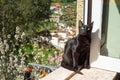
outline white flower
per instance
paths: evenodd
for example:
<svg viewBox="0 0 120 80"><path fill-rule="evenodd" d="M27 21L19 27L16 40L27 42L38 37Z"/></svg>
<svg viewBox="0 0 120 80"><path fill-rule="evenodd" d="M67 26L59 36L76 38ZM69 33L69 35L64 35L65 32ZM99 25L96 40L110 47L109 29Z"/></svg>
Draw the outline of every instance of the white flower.
<svg viewBox="0 0 120 80"><path fill-rule="evenodd" d="M22 61L21 60L21 64L24 64L26 62Z"/></svg>
<svg viewBox="0 0 120 80"><path fill-rule="evenodd" d="M8 51L9 49L9 45L7 44L6 43L5 51Z"/></svg>
<svg viewBox="0 0 120 80"><path fill-rule="evenodd" d="M37 61L36 59L36 63L39 63L38 59Z"/></svg>
<svg viewBox="0 0 120 80"><path fill-rule="evenodd" d="M8 72L10 72L10 69L7 69Z"/></svg>
<svg viewBox="0 0 120 80"><path fill-rule="evenodd" d="M11 35L9 34L8 33L7 38L11 38Z"/></svg>
<svg viewBox="0 0 120 80"><path fill-rule="evenodd" d="M1 59L4 59L5 57L6 56L1 56Z"/></svg>
<svg viewBox="0 0 120 80"><path fill-rule="evenodd" d="M25 57L23 57L22 56L21 61L24 61L25 59Z"/></svg>
<svg viewBox="0 0 120 80"><path fill-rule="evenodd" d="M7 44L7 40L4 40L4 44Z"/></svg>
<svg viewBox="0 0 120 80"><path fill-rule="evenodd" d="M19 64L15 63L14 66L17 67L18 65Z"/></svg>
<svg viewBox="0 0 120 80"><path fill-rule="evenodd" d="M25 35L25 33L24 31L21 35L22 40Z"/></svg>
<svg viewBox="0 0 120 80"><path fill-rule="evenodd" d="M13 72L15 75L17 71L15 70L13 70Z"/></svg>
<svg viewBox="0 0 120 80"><path fill-rule="evenodd" d="M2 42L2 38L0 36L0 44Z"/></svg>
<svg viewBox="0 0 120 80"><path fill-rule="evenodd" d="M16 34L14 36L17 41L19 37L19 36L20 35Z"/></svg>
<svg viewBox="0 0 120 80"><path fill-rule="evenodd" d="M1 53L4 54L5 54L5 53L4 49L1 49Z"/></svg>
<svg viewBox="0 0 120 80"><path fill-rule="evenodd" d="M13 61L13 58L11 57L8 58L10 59L8 60Z"/></svg>
<svg viewBox="0 0 120 80"><path fill-rule="evenodd" d="M0 49L4 49L4 45L1 41L0 44Z"/></svg>
<svg viewBox="0 0 120 80"><path fill-rule="evenodd" d="M45 57L45 54L43 54L42 57Z"/></svg>
<svg viewBox="0 0 120 80"><path fill-rule="evenodd" d="M16 28L16 33L20 33L20 29L18 25Z"/></svg>
<svg viewBox="0 0 120 80"><path fill-rule="evenodd" d="M18 61L18 57L16 56L13 57L15 58L14 62L17 62Z"/></svg>

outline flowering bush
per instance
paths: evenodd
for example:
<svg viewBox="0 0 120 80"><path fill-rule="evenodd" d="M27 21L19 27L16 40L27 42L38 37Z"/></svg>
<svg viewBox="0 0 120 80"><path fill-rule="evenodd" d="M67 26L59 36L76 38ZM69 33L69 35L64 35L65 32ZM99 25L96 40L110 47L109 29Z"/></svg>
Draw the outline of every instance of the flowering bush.
<svg viewBox="0 0 120 80"><path fill-rule="evenodd" d="M31 41L33 42L26 40L27 35L23 32L24 33L20 33L19 28L20 27L16 27L16 33L13 38L12 36L14 35L8 34L6 38L7 39L2 39L4 38L0 37L0 80L21 80L23 79L25 70L27 63L31 62L40 64L53 65L61 63L58 61L57 60L58 50L56 48L46 45L48 46L43 45L42 47L42 44L39 46L37 41Z"/></svg>

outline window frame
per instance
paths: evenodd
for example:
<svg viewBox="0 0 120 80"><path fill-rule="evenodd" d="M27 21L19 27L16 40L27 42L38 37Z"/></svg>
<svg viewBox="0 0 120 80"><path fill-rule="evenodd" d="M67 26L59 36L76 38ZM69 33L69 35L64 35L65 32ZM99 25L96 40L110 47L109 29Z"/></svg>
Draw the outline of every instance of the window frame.
<svg viewBox="0 0 120 80"><path fill-rule="evenodd" d="M103 6L103 0L91 0L92 2L91 8L92 12L91 10L91 22L92 21L94 22L93 26L92 35L91 34L92 40L91 44L90 59L91 67L93 67L103 69L112 71L116 72L120 72L120 66L119 68L120 64L120 59L114 58L113 58L106 56L100 55L100 48L101 34L102 22ZM90 15L87 14L90 14L89 11L89 6L88 8L89 2L89 0L84 0L84 23L87 24L88 22L88 16L90 16Z"/></svg>

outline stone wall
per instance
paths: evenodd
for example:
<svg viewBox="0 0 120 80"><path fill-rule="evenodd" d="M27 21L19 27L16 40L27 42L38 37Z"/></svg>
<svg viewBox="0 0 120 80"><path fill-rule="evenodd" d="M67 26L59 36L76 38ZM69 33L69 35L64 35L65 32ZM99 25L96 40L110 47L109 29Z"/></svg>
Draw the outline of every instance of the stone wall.
<svg viewBox="0 0 120 80"><path fill-rule="evenodd" d="M84 9L83 10L84 6L84 0L77 0L77 16L76 20L77 18L76 22L77 34L78 32L78 22L79 20L83 21L83 17Z"/></svg>

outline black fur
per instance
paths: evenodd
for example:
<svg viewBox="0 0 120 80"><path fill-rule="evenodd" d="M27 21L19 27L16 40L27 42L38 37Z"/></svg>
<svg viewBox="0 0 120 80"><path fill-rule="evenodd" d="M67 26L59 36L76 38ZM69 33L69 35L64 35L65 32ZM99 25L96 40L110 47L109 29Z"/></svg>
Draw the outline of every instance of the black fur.
<svg viewBox="0 0 120 80"><path fill-rule="evenodd" d="M64 50L64 53L62 57L63 57L61 64L61 66L70 70L72 70L76 72L78 72L79 68L78 70L78 66L81 66L83 68L90 68L89 58L90 54L90 48L91 38L91 34L93 23L92 23L88 25L84 25L80 20L79 22L79 32L77 36L73 38L68 40L66 43Z"/></svg>

